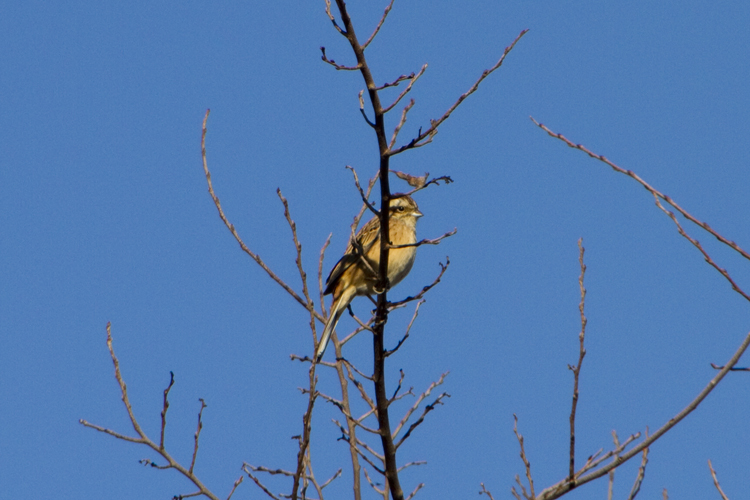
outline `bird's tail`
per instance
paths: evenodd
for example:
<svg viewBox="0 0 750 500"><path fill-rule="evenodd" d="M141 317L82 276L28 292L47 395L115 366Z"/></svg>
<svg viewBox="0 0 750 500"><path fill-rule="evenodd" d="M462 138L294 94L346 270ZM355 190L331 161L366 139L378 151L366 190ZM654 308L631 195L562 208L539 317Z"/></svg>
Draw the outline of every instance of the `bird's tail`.
<svg viewBox="0 0 750 500"><path fill-rule="evenodd" d="M351 301L352 297L346 296L349 294L343 294L333 305L328 321L322 334L315 354L316 363L320 362L325 351L331 335L337 324L342 314Z"/></svg>

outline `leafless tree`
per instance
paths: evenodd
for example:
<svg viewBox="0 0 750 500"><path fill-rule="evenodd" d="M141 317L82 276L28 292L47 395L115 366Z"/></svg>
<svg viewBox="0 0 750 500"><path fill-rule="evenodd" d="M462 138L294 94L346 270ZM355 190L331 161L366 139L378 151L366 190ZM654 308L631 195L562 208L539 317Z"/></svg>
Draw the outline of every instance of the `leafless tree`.
<svg viewBox="0 0 750 500"><path fill-rule="evenodd" d="M423 462L398 463L398 451L429 415L450 396L445 391L435 395L448 373L444 373L419 394L403 387L404 371L389 394L385 372L386 361L407 341L425 295L440 282L451 261L442 262L436 278L413 295L397 301L390 301L387 274L389 251L395 247L381 237L377 289L383 291L373 298L375 309L370 319L354 317L359 326L345 338L331 337L336 357L335 362L316 362L311 355L291 355L292 360L309 365L307 385L303 392L308 400L297 439L299 446L293 468L285 469L244 463L243 473L227 491L229 500L246 475L270 498L324 498L326 487L343 474L343 466L327 479L317 479L310 452L313 413L319 400L331 405L342 415L335 423L348 447L348 458L341 461L350 463L354 499L362 499L362 476L378 495L396 500L411 499L425 484L419 483L406 495L400 480L400 471ZM325 11L335 30L347 41L355 60L348 64L337 62L321 47L322 60L337 70L359 72L366 88L359 93L360 114L374 133L378 146L378 170L364 187L355 169L348 166L363 203L351 226L352 241L365 211L372 211L379 219L382 234L389 234L388 205L392 198L391 173L408 184L408 195L429 187L453 182L448 174L433 178L390 170L391 157L432 143L440 127L467 97L476 91L487 77L502 66L504 60L528 30L522 30L506 48L492 67L485 69L442 115L420 129L416 135L402 142L398 137L416 101L402 102L426 70L426 65L407 75L393 76L379 84L365 54L387 19L395 0L391 0L365 42L361 43L344 0L325 0ZM579 397L579 382L586 353L585 277L584 248L579 240L580 256L580 311L579 356L575 365L569 365L573 378L567 475L555 484L539 489L535 483L517 417L514 426L526 479L516 476L515 498L549 500L563 496L580 485L608 476L611 499L616 468L640 454L641 463L628 498L635 498L644 479L650 447L695 409L737 363L750 343L750 333L726 363L688 405L656 431L633 434L622 442L613 431L613 449L589 454L581 465L576 447L576 415ZM283 280L244 241L225 213L213 186L206 153L206 139L209 111L205 114L202 131L202 160L209 193L221 219L242 250L308 312L312 354L318 342L317 327L328 319L323 294L323 263L330 236L320 251L317 272L318 294L313 292L303 265L303 252L288 200L277 190L294 246L301 289ZM135 417L113 345L111 327L107 324L107 342L122 400L135 434L129 435L81 420L83 425L122 440L144 445L161 457L157 460L144 459L145 464L160 469L174 469L190 480L197 490L174 498L201 496L218 499L194 473L205 405L201 399L190 465L181 465L165 448L169 391L175 382L173 376L163 395L159 442L148 437ZM684 228L679 215L747 259L750 255L633 173L534 121L536 125L557 139L635 180L652 194L659 209L673 221L680 235L690 242L742 297L750 301L750 297ZM369 374L344 357L344 347L351 338L365 331L373 337L373 369ZM383 339L390 311L413 306L412 318L396 346L387 350ZM340 397L321 392L316 385L323 370L334 375L340 385ZM282 494L266 484L268 475L288 478L288 490ZM412 396L413 402L397 420L391 414L393 403ZM413 245L434 245L457 232L453 229L438 237L419 241ZM400 115L391 131L386 127L386 115L400 106ZM383 104L385 90L402 89L389 104ZM718 492L726 499L710 462L709 468ZM370 200L377 183L379 189L378 204ZM493 495L482 483L480 493L493 499ZM367 411L357 414L354 409L363 403ZM319 299L318 310L312 297Z"/></svg>

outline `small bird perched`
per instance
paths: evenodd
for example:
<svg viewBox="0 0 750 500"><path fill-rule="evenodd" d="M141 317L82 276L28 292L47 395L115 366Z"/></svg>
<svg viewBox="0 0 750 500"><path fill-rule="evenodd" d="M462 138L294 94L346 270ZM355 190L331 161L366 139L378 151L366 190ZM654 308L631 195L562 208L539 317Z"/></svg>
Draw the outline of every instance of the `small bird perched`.
<svg viewBox="0 0 750 500"><path fill-rule="evenodd" d="M344 255L335 265L327 279L324 294L333 294L333 300L329 317L316 351L316 363L321 360L333 331L342 313L356 296L371 295L376 294L377 275L380 259L380 222L377 215L361 228L356 236L356 240L363 254L350 242ZM416 202L408 195L394 195L390 202L389 213L389 233L391 245L396 246L416 243L416 220L423 215L418 209ZM389 251L388 264L388 280L391 286L395 286L411 271L416 255L416 245L400 248L393 248ZM368 267L362 260L367 260Z"/></svg>

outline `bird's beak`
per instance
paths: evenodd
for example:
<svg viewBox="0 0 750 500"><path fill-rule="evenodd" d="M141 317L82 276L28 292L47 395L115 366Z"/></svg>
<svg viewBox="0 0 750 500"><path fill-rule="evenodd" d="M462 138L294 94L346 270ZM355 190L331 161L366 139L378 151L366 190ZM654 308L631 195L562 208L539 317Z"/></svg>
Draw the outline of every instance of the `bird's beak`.
<svg viewBox="0 0 750 500"><path fill-rule="evenodd" d="M418 218L423 216L423 214L417 210L415 210L414 215L417 219Z"/></svg>

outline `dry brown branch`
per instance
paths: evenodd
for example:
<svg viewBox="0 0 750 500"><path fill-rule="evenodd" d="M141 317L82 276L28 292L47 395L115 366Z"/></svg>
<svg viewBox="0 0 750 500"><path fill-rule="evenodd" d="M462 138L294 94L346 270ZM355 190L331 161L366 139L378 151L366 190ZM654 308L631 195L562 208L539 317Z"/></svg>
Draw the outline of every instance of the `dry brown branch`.
<svg viewBox="0 0 750 500"><path fill-rule="evenodd" d="M517 474L516 481L521 488L523 495L528 499L532 499L536 498L535 493L534 485L531 473L531 466L529 461L526 456L523 436L518 431L517 427L518 419L515 413L514 415L514 433L519 443L520 449L520 456L524 464L526 473L526 477L529 484L530 495L528 495ZM513 489L514 495L518 497L517 493L515 493L515 489Z"/></svg>
<svg viewBox="0 0 750 500"><path fill-rule="evenodd" d="M545 131L551 136L560 140L570 147L581 151L593 158L598 160L608 165L617 172L626 175L639 183L655 197L664 201L670 205L684 217L700 227L716 238L720 242L728 246L748 260L750 260L750 254L734 242L727 239L715 231L705 222L699 220L685 210L680 206L670 197L658 191L632 171L621 168L606 158L591 151L583 145L574 143L561 134L554 132L544 125L538 122L532 117L531 120L540 128ZM720 273L732 283L734 288L734 283L723 270L714 265ZM750 297L740 292L749 301Z"/></svg>
<svg viewBox="0 0 750 500"><path fill-rule="evenodd" d="M322 45L320 48L322 54L321 59L325 62L332 66L337 70L351 71L355 71L361 69L360 63L354 66L347 66L336 63L335 60L329 59L326 54L326 49Z"/></svg>
<svg viewBox="0 0 750 500"><path fill-rule="evenodd" d="M355 185L359 192L364 205L368 209L376 216L380 215L378 210L370 203L368 199L371 193L373 187L378 178L378 174L377 174L371 178L368 184L368 189L366 194L360 184L356 170L352 167L346 164L345 168L351 171L354 177ZM356 219L355 219L356 224L354 227L355 231L364 212L362 210Z"/></svg>
<svg viewBox="0 0 750 500"><path fill-rule="evenodd" d="M385 489L381 489L377 487L375 482L373 482L371 478L370 478L366 468L363 469L366 478L369 484L373 490L382 495L386 494Z"/></svg>
<svg viewBox="0 0 750 500"><path fill-rule="evenodd" d="M244 476L240 476L235 482L232 489L229 494L227 498L227 500L231 500L231 498L239 485L243 482L244 478Z"/></svg>
<svg viewBox="0 0 750 500"><path fill-rule="evenodd" d="M313 409L318 392L315 389L317 381L315 374L316 367L316 363L312 363L309 369L309 386L308 403L306 411L303 416L303 433L300 441L300 445L297 458L297 469L294 477L293 488L291 496L292 500L297 500L300 477L301 478L305 469L305 458L310 439L312 414Z"/></svg>
<svg viewBox="0 0 750 500"><path fill-rule="evenodd" d="M422 489L425 485L424 483L419 483L416 488L410 493L406 499L407 500L411 500L416 495L418 491Z"/></svg>
<svg viewBox="0 0 750 500"><path fill-rule="evenodd" d="M407 411L395 429L393 435L394 440L401 430L421 404L431 393L438 386L442 385L449 372L444 372L437 381L431 383L429 387L420 395L412 406ZM396 445L397 449L407 439L414 429L422 423L426 415L435 408L435 406L442 403L442 399L451 395L445 393L441 393L433 402L425 407L422 414L417 421L412 424L407 431L401 438Z"/></svg>
<svg viewBox="0 0 750 500"><path fill-rule="evenodd" d="M639 491L643 480L644 479L646 466L648 462L648 458L649 448L645 448L642 453L642 461L640 466L635 480L627 500L634 500ZM646 436L648 433L646 431Z"/></svg>
<svg viewBox="0 0 750 500"><path fill-rule="evenodd" d="M327 316L325 305L324 295L323 274L323 265L325 252L330 243L332 236L330 232L320 252L319 262L318 267L318 276L319 294L321 309L321 313L324 317ZM317 343L317 338L313 340Z"/></svg>
<svg viewBox="0 0 750 500"><path fill-rule="evenodd" d="M394 129L391 139L388 145L388 150L392 149L396 141L401 129L406 122L407 117L408 113L415 104L415 100L410 98L410 102L403 108L400 120Z"/></svg>
<svg viewBox="0 0 750 500"><path fill-rule="evenodd" d="M168 396L171 389L174 384L174 373L170 370L170 381L167 388L164 390L163 397L163 408L161 414L161 434L159 448L162 449L164 448L164 444L166 424L166 414L169 407Z"/></svg>
<svg viewBox="0 0 750 500"><path fill-rule="evenodd" d="M339 361L342 356L340 344L337 337L334 332L333 336L335 352L337 361L335 365L342 393L341 404L341 409L347 420L348 431L348 435L356 439L356 426L358 425L368 431L375 433L377 432L368 428L363 425L356 419L351 416L351 409L348 388L348 379L344 371L347 366L345 362ZM356 440L349 440L350 456L352 467L354 500L361 500L361 477L360 473L361 467L359 463L358 454L356 448Z"/></svg>
<svg viewBox="0 0 750 500"><path fill-rule="evenodd" d="M739 287L725 269L718 266L704 249L699 242L686 233L677 219L674 213L664 207L661 203L658 196L654 194L656 205L665 213L670 217L677 227L679 234L689 241L701 252L706 262L717 270L732 286L733 290L743 296L746 300L750 301L750 297Z"/></svg>
<svg viewBox="0 0 750 500"><path fill-rule="evenodd" d="M570 440L569 463L569 481L575 482L575 422L577 406L579 395L579 379L582 362L585 356L586 352L584 344L585 336L585 332L587 320L584 313L585 300L586 290L584 286L584 280L586 268L583 260L585 249L582 245L582 239L578 239L579 253L579 261L581 272L579 278L580 298L579 309L581 321L581 330L579 334L579 358L576 366L568 365L568 368L574 373L574 384L571 409L570 418Z"/></svg>
<svg viewBox="0 0 750 500"><path fill-rule="evenodd" d="M258 477L257 477L245 466L242 467L245 472L256 484L262 490L271 498L275 500L280 500L280 496L275 495L260 481Z"/></svg>
<svg viewBox="0 0 750 500"><path fill-rule="evenodd" d="M403 344L409 337L411 329L418 315L419 310L421 306L426 300L420 300L417 304L415 310L404 335L399 341L397 345L392 349L386 351L385 355L386 357L390 356L399 350L399 349Z"/></svg>
<svg viewBox="0 0 750 500"><path fill-rule="evenodd" d="M431 124L430 128L423 132L420 130L419 134L407 144L399 147L394 150L389 148L388 152L389 156L394 156L404 151L425 145L429 143L437 132L438 128L467 97L476 91L483 80L502 65L506 57L516 44L529 30L525 28L516 38L504 51L500 58L494 66L483 71L481 75L467 92L461 95L453 105L445 112L443 116L436 120L431 120Z"/></svg>
<svg viewBox="0 0 750 500"><path fill-rule="evenodd" d="M326 13L337 31L344 36L346 36L346 34L337 23L331 11L331 4L330 0L325 0L326 8Z"/></svg>
<svg viewBox="0 0 750 500"><path fill-rule="evenodd" d="M494 498L489 490L487 490L484 483L480 483L481 489L479 493L480 495L484 494L488 496L490 500L494 500Z"/></svg>
<svg viewBox="0 0 750 500"><path fill-rule="evenodd" d="M544 490L539 496L539 500L548 500L559 497L568 492L571 488L598 478L617 467L648 447L695 409L735 365L750 344L750 334L748 334L730 359L721 370L686 407L650 436L629 451L621 455L614 461L586 475L579 477L574 484L566 480ZM608 165L616 171L634 179L652 194L655 198L657 206L665 212L673 221L676 225L680 234L691 242L703 255L705 260L729 281L735 291L750 302L750 297L741 290L727 272L716 264L695 239L688 236L672 212L664 208L660 200L667 203L687 219L697 225L744 257L750 260L750 255L735 243L725 238L712 229L708 224L699 220L680 207L675 201L652 187L632 171L623 169L602 156L594 153L582 145L574 143L562 135L554 132L542 124L531 118L534 123L550 135L562 141L570 147L584 152L590 156Z"/></svg>
<svg viewBox="0 0 750 500"><path fill-rule="evenodd" d="M667 500L669 499L667 490L665 487L662 492L663 498L663 500Z"/></svg>
<svg viewBox="0 0 750 500"><path fill-rule="evenodd" d="M629 451L621 454L616 460L588 474L577 478L576 485L581 485L596 479L604 475L652 445L658 439L698 407L701 402L707 397L730 370L739 360L750 345L750 331L745 337L740 345L721 371L711 379L708 383L692 401L687 406L668 421L654 433L645 439ZM565 480L542 491L538 496L538 500L550 500L561 496L570 491L571 485Z"/></svg>
<svg viewBox="0 0 750 500"><path fill-rule="evenodd" d="M437 405L442 405L442 399L446 397L450 397L450 394L444 392L439 395L431 404L426 405L424 409L422 414L415 422L411 424L408 430L396 444L396 448L398 449L418 426L423 422L427 414L433 410L434 410Z"/></svg>
<svg viewBox="0 0 750 500"><path fill-rule="evenodd" d="M392 104L383 109L383 113L387 113L392 109L409 93L413 86L416 81L423 75L426 70L428 65L424 64L418 73L414 74L412 71L411 75L407 78L411 81L407 86L399 95ZM397 131L393 137L393 139L388 148L392 147L397 135ZM412 100L411 105L415 102ZM402 81L400 79L395 82Z"/></svg>
<svg viewBox="0 0 750 500"><path fill-rule="evenodd" d="M395 249L409 247L418 247L427 244L432 245L436 245L440 243L444 239L451 236L455 235L457 232L457 228L454 228L454 230L448 232L439 237L432 239L423 239L415 243L404 244L400 245L390 245L390 249Z"/></svg>
<svg viewBox="0 0 750 500"><path fill-rule="evenodd" d="M209 193L219 213L220 218L232 234L244 252L254 260L266 273L301 305L307 309L308 307L305 301L288 285L268 267L258 254L251 251L244 242L233 225L228 220L221 206L219 199L215 193L212 184L211 175L207 165L207 161L205 141L207 132L206 123L211 110L207 110L203 121L201 143L202 156L204 172L206 177ZM326 322L322 315L315 313L316 319L322 322Z"/></svg>
<svg viewBox="0 0 750 500"><path fill-rule="evenodd" d="M750 371L750 367L733 367L729 369L731 370L729 371ZM713 369L720 370L724 368L724 366L719 366L713 363L710 363Z"/></svg>
<svg viewBox="0 0 750 500"><path fill-rule="evenodd" d="M201 405L198 416L198 422L196 431L194 437L194 447L192 459L189 471L192 474L195 464L197 456L199 445L199 439L201 431L203 426L202 421L202 415L203 411L206 407L205 401L200 397L199 401Z"/></svg>
<svg viewBox="0 0 750 500"><path fill-rule="evenodd" d="M386 7L384 12L379 22L373 32L368 39L362 46L362 48L364 51L367 47L373 40L378 33L382 26L392 7L395 0L391 0L390 4Z"/></svg>
<svg viewBox="0 0 750 500"><path fill-rule="evenodd" d="M115 371L115 377L121 392L121 397L132 426L139 437L127 436L106 428L90 423L82 418L78 422L84 426L112 436L119 439L144 445L155 451L168 463L163 467L147 459L140 462L161 469L174 468L194 484L198 488L199 493L213 500L219 500L199 479L193 472L193 466L195 462L195 454L190 469L187 469L174 459L164 447L163 442L164 431L162 428L160 444L157 444L148 437L140 426L134 414L129 399L126 385L120 371L119 361L114 351L111 330L111 324L107 322L107 346ZM165 419L168 402L165 395L165 401L162 411L162 419ZM197 453L197 437L194 453Z"/></svg>
<svg viewBox="0 0 750 500"><path fill-rule="evenodd" d="M447 256L445 265L439 263L441 270L437 278L430 285L424 286L422 290L418 294L414 296L410 296L402 300L388 304L388 306L391 310L401 306L409 302L417 300L421 300L427 292L439 283L443 275L446 271L450 264L450 260Z"/></svg>
<svg viewBox="0 0 750 500"><path fill-rule="evenodd" d="M395 80L391 82L386 83L381 86L375 88L379 91L389 87L394 87L399 85L403 81L412 79L417 75L413 72L408 75L401 75ZM363 92L365 91L361 91L360 96Z"/></svg>
<svg viewBox="0 0 750 500"><path fill-rule="evenodd" d="M725 493L723 491L720 485L715 471L712 466L711 460L709 458L708 463L708 464L714 484L717 490L721 496L722 500L729 500Z"/></svg>
<svg viewBox="0 0 750 500"><path fill-rule="evenodd" d="M613 487L615 475L615 469L609 470L608 493L608 500L612 500L613 496ZM615 430L612 430L613 442L614 442L615 450L617 450L620 448L620 444L618 436ZM618 453L615 453L615 457L617 458Z"/></svg>

